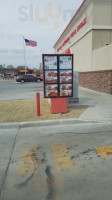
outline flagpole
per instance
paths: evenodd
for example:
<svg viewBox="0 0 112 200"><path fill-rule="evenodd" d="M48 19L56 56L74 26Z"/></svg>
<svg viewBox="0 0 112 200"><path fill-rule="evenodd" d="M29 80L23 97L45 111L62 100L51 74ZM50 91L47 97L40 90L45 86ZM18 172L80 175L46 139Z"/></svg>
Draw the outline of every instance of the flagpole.
<svg viewBox="0 0 112 200"><path fill-rule="evenodd" d="M25 47L25 39L23 35L23 44L24 54L24 58L25 70L25 75L26 73L26 60Z"/></svg>

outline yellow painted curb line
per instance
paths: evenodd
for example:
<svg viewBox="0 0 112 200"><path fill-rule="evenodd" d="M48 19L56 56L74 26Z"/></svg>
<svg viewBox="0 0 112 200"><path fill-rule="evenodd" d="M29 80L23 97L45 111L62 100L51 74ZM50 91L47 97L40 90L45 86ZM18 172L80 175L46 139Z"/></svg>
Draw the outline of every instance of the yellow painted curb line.
<svg viewBox="0 0 112 200"><path fill-rule="evenodd" d="M108 156L112 155L112 146L107 146L103 147L97 147L95 148L98 153L101 157Z"/></svg>

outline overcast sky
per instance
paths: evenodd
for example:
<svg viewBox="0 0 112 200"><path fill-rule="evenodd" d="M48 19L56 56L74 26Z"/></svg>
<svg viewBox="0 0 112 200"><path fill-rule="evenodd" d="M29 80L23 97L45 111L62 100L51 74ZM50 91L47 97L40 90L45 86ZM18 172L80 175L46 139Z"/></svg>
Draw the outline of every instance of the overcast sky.
<svg viewBox="0 0 112 200"><path fill-rule="evenodd" d="M39 63L41 63L41 57L42 53L53 53L54 51L53 46L69 22L71 18L75 13L78 8L83 1L84 0L63 0L65 1L59 0L6 0L0 0L0 64L7 66L8 65L14 65L15 68L19 65L24 65L24 58L23 39L23 35L27 39L37 41L38 47L25 47L26 57L26 65L30 67L30 68L39 67Z"/></svg>

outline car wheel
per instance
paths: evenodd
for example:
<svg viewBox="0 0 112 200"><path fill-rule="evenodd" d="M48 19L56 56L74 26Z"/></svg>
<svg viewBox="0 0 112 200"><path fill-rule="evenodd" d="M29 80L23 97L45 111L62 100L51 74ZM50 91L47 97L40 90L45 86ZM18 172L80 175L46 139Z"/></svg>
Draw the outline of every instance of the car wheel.
<svg viewBox="0 0 112 200"><path fill-rule="evenodd" d="M26 81L22 80L21 79L21 83L24 83Z"/></svg>
<svg viewBox="0 0 112 200"><path fill-rule="evenodd" d="M37 79L37 83L40 83L42 81L39 79Z"/></svg>

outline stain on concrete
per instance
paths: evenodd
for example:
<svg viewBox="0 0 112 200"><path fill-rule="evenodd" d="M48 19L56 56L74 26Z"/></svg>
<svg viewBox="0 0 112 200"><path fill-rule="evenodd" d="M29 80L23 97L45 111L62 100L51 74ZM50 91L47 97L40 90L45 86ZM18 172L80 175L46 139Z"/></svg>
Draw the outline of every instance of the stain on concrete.
<svg viewBox="0 0 112 200"><path fill-rule="evenodd" d="M41 159L41 163L43 164L47 162L46 161L45 159Z"/></svg>
<svg viewBox="0 0 112 200"><path fill-rule="evenodd" d="M18 184L16 184L16 188L20 189L27 186L28 182L33 178L34 174L31 174L26 180Z"/></svg>
<svg viewBox="0 0 112 200"><path fill-rule="evenodd" d="M47 162L46 157L46 152L43 152L41 162L43 164Z"/></svg>
<svg viewBox="0 0 112 200"><path fill-rule="evenodd" d="M11 160L11 164L16 163L18 162L15 160Z"/></svg>
<svg viewBox="0 0 112 200"><path fill-rule="evenodd" d="M80 154L83 154L84 155L89 153L90 152L94 151L93 147L92 149L88 149L85 151Z"/></svg>
<svg viewBox="0 0 112 200"><path fill-rule="evenodd" d="M49 191L47 196L46 199L49 200L53 200L56 195L56 191L53 186L54 180L53 174L52 174L51 170L51 166L47 166L45 170L45 172L47 176L47 183Z"/></svg>
<svg viewBox="0 0 112 200"><path fill-rule="evenodd" d="M72 156L71 159L73 160L75 157L76 156Z"/></svg>
<svg viewBox="0 0 112 200"><path fill-rule="evenodd" d="M71 157L71 159L78 158L83 155L84 155L88 156L90 152L94 152L94 148L90 149L86 149L88 150L81 152L78 154ZM85 157L85 160L87 158L88 160L88 157Z"/></svg>
<svg viewBox="0 0 112 200"><path fill-rule="evenodd" d="M46 152L43 152L43 159L46 159Z"/></svg>

